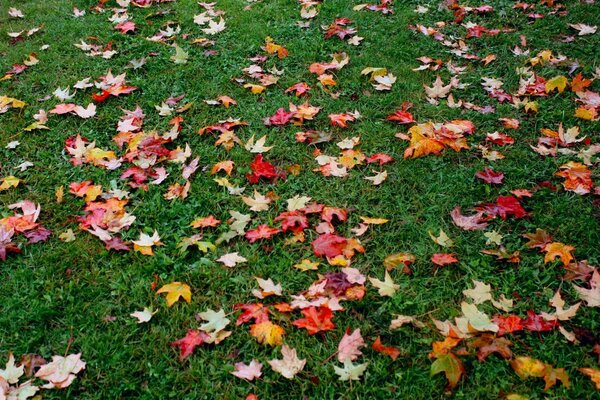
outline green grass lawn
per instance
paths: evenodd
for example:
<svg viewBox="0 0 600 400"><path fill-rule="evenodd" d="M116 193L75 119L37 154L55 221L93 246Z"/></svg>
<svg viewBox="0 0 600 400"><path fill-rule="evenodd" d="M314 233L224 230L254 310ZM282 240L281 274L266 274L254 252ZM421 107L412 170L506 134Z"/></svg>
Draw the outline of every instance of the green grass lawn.
<svg viewBox="0 0 600 400"><path fill-rule="evenodd" d="M599 33L581 36L569 24L600 25L600 5L591 1L562 1L562 7L550 7L531 0L531 10L513 9L514 1L469 1L464 6L493 5L492 13L468 13L461 24L436 1L396 1L389 6L394 14L352 9L361 1L325 0L312 20L300 18L300 4L293 0L218 0L215 9L224 11L225 30L209 37L193 19L204 10L193 0L177 0L142 8L129 5L127 12L136 29L125 35L109 21L117 2L108 0L100 13L92 0L0 1L0 76L35 53L40 62L0 82L0 94L27 103L0 114L0 179L12 175L22 180L19 185L0 192L0 220L14 214L9 205L26 199L42 206L38 222L53 233L48 240L30 245L21 233L13 238L22 251L0 262L0 369L9 355L38 354L49 360L53 354L81 353L88 366L67 389L40 391L44 398L110 399L114 398L239 399L253 392L261 399L338 399L443 398L449 395L443 374L430 376L432 343L445 340L432 321L460 318L463 290L473 288L473 279L492 285L494 299L503 294L516 302L510 313L525 318L528 310L551 313L550 299L559 288L568 306L581 300L572 285L589 288L589 282L563 280L564 266L560 260L545 263L541 250L528 248L522 235L543 228L558 242L574 246L573 257L597 265L600 260L599 190L583 195L564 189L564 179L555 175L567 161L583 162L576 154L541 155L533 151L542 129L578 126L587 140L568 147L576 152L599 143L600 123L575 117L577 95L569 88L543 96L517 96L520 81L516 69L527 67L547 80L556 76L593 78L598 72ZM285 329L283 341L308 363L292 381L272 371L266 361L281 357L280 346L259 345L246 325L235 326L235 303L289 303L322 275L340 269L314 254L310 243L318 237L313 217L304 242L288 244L289 232L251 243L241 235L205 253L192 246L183 253L177 244L200 231L189 226L197 218L212 215L224 222L216 229L205 229L203 241L214 243L226 231L231 209L253 216L247 230L262 224L279 227L275 219L293 196L310 196L314 202L348 210L348 221L336 225L336 234L351 238L361 216L389 219L384 225L372 225L358 238L366 251L353 257L351 265L367 277L384 278L384 258L395 253L412 253L416 259L407 275L400 265L389 273L399 287L392 296L383 297L367 278L362 299L342 302L344 310L333 313L336 329L312 335L292 324L302 313L273 312L271 319ZM453 349L466 370L451 396L461 399L505 398L510 393L533 399L599 399L594 384L578 368L600 368L593 347L600 333L600 312L584 302L574 317L559 324L579 339L572 344L556 329L545 332L508 333L513 357L529 356L566 371L571 380L544 391L543 379L523 379L496 353L480 363L467 338ZM199 162L186 199L165 200L168 187L181 180L181 163L161 162L169 174L162 184L133 189L120 176L132 163L110 170L89 163L73 166L64 141L79 134L103 149L125 154L112 140L124 110L134 110L137 104L145 112L143 131L168 132L170 119L180 114L182 130L168 149L189 147ZM133 251L107 251L102 241L79 227L78 217L84 215L85 200L69 193L69 184L88 180L108 191L112 188L130 191L126 211L137 219L118 234L126 243L157 230L164 245L155 247L153 257ZM410 111L417 123L471 120L476 129L467 139L468 149L404 159L407 142L394 136L412 127L385 120L405 102L414 103ZM126 73L127 83L138 90L98 103L95 117L48 114L47 129L25 131L40 109L49 111L62 102L51 94L89 76L92 83L108 73ZM238 143L229 151L215 144L217 134L198 135L198 129L235 117L249 124L235 131L242 142L267 135L265 159L283 170L300 165L300 172L275 181L252 184L245 177L255 156ZM457 205L469 216L474 207L510 195L514 189L529 189L534 196L520 200L528 215L523 218L494 218L485 230L466 231L455 225L450 214ZM182 362L171 343L200 326L197 313L222 309L229 315L232 335L217 345L203 345ZM324 155L339 156L339 140L360 136L356 149L368 156L383 152L395 160L387 164L358 165L344 177L323 176L315 159L316 148ZM337 347L346 330L359 328L367 344L355 363L369 363L359 381L340 381L335 373ZM423 85L431 86L438 74L447 85L452 75L446 62L467 69L457 76L464 88L452 88L454 99L495 108L489 112L429 103ZM273 192L268 211L255 212L213 179L226 177L224 173L210 174L214 163L231 160L236 164L228 181L245 189L243 196ZM284 70L277 83L254 95L234 78L256 83L244 73L255 55L267 56L262 68ZM322 110L301 126L266 126L262 121L280 109L306 101ZM538 104L537 114L490 97L481 86L481 77L502 79L506 92ZM347 52L349 64L332 72L337 85L325 88L309 70L311 63L326 63L338 52ZM418 24L440 30L448 41L464 40L478 60L464 59L443 43L408 27ZM344 16L362 39L358 47L336 37L325 39L323 27ZM190 285L193 299L167 307L164 297L152 289L176 281ZM505 262L480 251L499 247L486 242L485 232L498 231L508 252L520 251L520 263ZM366 67L386 68L397 78L390 91L378 91L361 72ZM258 300L251 294L258 286L254 277L269 278L283 286L283 296ZM262 378L250 382L231 375L235 363L263 362ZM116 49L113 58L91 57L73 45L82 41ZM329 132L333 140L317 145L296 142L296 132L309 130ZM162 117L155 108L171 96L186 96L175 108L189 103L189 110ZM416 316L426 327L390 330L390 321L397 315ZM362 116L346 128L332 127L327 116L357 110ZM506 174L502 185L488 185L474 176L486 166ZM465 39L465 23L512 31ZM398 347L402 354L395 360L370 348L378 335L385 345ZM161 43L146 40L161 29L181 26L175 40ZM459 263L438 268L430 261L433 253L454 253ZM514 144L500 146L486 141L486 134L500 130L514 138ZM267 36L290 52L281 59L262 50ZM158 311L149 323L139 324L129 314L148 306ZM248 261L230 269L215 260L236 251ZM80 89L69 102L86 106L99 88ZM529 60L545 49L566 60L532 65ZM298 99L284 90L301 81L312 86L307 96ZM424 55L444 62L438 70L415 71ZM455 245L445 249L429 238L443 229ZM204 103L225 94L238 102L228 108ZM174 63L172 41L188 53L187 64ZM317 271L303 271L292 267L304 259L321 262ZM478 144L505 155L497 161L484 158ZM385 170L388 178L378 186L363 178ZM520 120L518 130L504 129L499 117ZM589 164L595 187L600 183L596 155ZM488 315L509 315L487 303L478 307ZM25 18L9 18L10 6L22 10ZM128 68L130 60L147 59L141 69ZM58 239L69 228L75 233L73 242ZM205 37L216 42L207 48L193 41ZM530 52L528 56L512 54L515 45ZM6 33L23 31L24 40L12 39ZM64 186L63 202L57 202L55 191ZM73 17L73 6L87 12L80 18ZM597 92L600 88L596 78L586 90ZM497 57L486 66L480 59L491 54ZM18 166L27 160L34 165L22 172ZM418 5L430 8L425 14L414 12ZM28 37L26 31L38 26L42 29ZM20 144L14 149L4 147L16 140Z"/></svg>

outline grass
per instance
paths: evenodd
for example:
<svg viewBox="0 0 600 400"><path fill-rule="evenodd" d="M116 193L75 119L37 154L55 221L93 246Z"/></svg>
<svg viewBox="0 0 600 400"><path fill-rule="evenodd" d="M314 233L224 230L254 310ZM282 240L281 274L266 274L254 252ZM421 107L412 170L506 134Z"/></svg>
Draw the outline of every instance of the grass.
<svg viewBox="0 0 600 400"><path fill-rule="evenodd" d="M479 252L486 247L482 232L465 232L452 224L449 213L457 204L467 209L517 188L530 188L545 180L557 185L562 181L553 175L570 157L542 157L530 150L542 128L579 125L583 134L597 141L598 123L574 119L572 95L552 95L539 100L540 112L532 116L488 98L479 86L480 76L499 77L511 92L519 86L514 70L525 62L508 52L524 34L533 55L546 48L579 61L585 77L597 68L598 33L563 44L556 37L569 31L568 23L600 24L597 5L567 1L568 16L549 15L533 22L510 8L513 2L497 0L493 16L470 16L466 19L492 27L514 27L517 32L468 41L478 55L497 54L497 60L484 67L471 62L461 81L472 85L459 96L474 103L496 105L496 113L486 114L427 104L422 86L434 81L437 72L413 72L421 55L447 60L451 56L439 43L407 29L413 23L431 26L438 20L451 21L449 12L437 10L437 2L397 1L394 15L351 10L356 3L327 0L308 30L296 26L300 7L292 0L257 1L248 12L244 0L218 0L217 8L226 11L227 29L215 37L217 56L206 57L189 39L203 36L192 16L201 12L195 1L181 0L144 9L129 7L138 30L131 36L113 30L107 14L90 12L93 1L23 0L17 5L27 15L24 20L7 19L8 2L0 3L0 66L4 71L36 51L41 62L13 79L0 83L0 93L26 101L27 107L0 115L0 177L14 174L25 181L20 187L0 193L0 217L11 215L5 206L26 198L42 205L41 222L54 233L47 242L24 246L23 252L0 264L0 361L9 353L63 354L71 339L70 351L82 353L89 366L67 390L44 392L48 398L120 398L235 399L253 392L263 399L444 398L444 376L429 377L431 343L443 339L434 328L388 330L394 313L441 319L459 316L463 290L476 278L492 285L495 295L519 296L514 313L524 315L528 309L549 311L548 301L559 287L570 305L578 299L570 283L561 281L562 267L556 263L544 265L540 253L525 249L521 234L542 228L553 234L556 240L576 246L576 257L597 265L600 258L598 212L591 196L543 189L524 205L531 215L525 219L493 222L509 251L522 250L520 265L503 264ZM400 289L392 298L380 297L370 285L363 300L345 303L347 311L335 314L336 330L311 337L281 317L286 342L308 361L304 372L290 382L271 371L265 361L279 356L279 350L258 345L245 327L235 328L232 336L214 348L204 347L182 363L170 343L198 325L194 315L209 308L231 311L233 304L253 301L254 275L281 282L286 294L301 292L317 279L316 273L303 273L291 267L303 258L314 258L309 245L284 246L282 237L262 245L237 239L205 255L195 250L181 256L176 247L181 238L194 234L188 224L196 217L211 214L225 221L229 210L248 211L241 201L216 185L208 170L195 173L188 199L169 202L162 198L168 184L175 182L179 167L170 165L171 176L163 185L132 191L129 209L138 219L123 238L136 239L140 231L158 230L165 244L150 258L137 253L107 252L100 240L77 228L75 217L82 214L85 202L66 193L64 203L55 203L55 188L80 180L127 189L119 177L123 168L111 172L88 165L73 168L63 150L65 139L79 132L102 147L117 150L111 140L123 111L139 105L146 112L145 129L168 130L167 120L153 109L169 96L183 94L194 106L186 114L177 145L189 144L203 167L231 158L237 164L232 182L243 186L253 156L238 146L228 153L196 130L231 116L251 123L240 131L241 140L265 135L274 147L265 158L281 166L302 165L301 173L274 184L258 184L259 192L273 191L281 198L261 219L268 223L285 208L285 200L299 193L325 204L354 210L340 232L346 236L362 215L389 218L388 224L371 228L361 239L367 251L352 263L366 275L382 278L384 257L395 252L411 252L417 257L412 276L391 272ZM493 398L516 392L531 398L594 398L592 383L575 369L596 364L589 344L568 344L557 330L540 335L524 334L514 341L513 352L566 368L571 378L571 389L559 385L544 393L540 380L520 380L506 361L493 355L480 365L473 356L464 358L467 374L453 393L456 399ZM500 129L499 116L521 119L515 145L501 149L507 158L491 164L506 174L505 184L495 188L476 181L473 174L489 164L475 150L402 160L406 144L393 135L404 128L384 120L404 101L414 102L413 114L419 122L471 119L478 128L469 143L483 143L486 133ZM300 80L314 86L309 102L324 109L308 127L333 131L335 142L322 146L324 154L336 154L337 139L360 135L364 153L384 152L397 160L385 167L390 177L378 188L362 178L370 174L369 167L360 167L345 178L323 177L315 168L311 147L293 140L297 127L269 128L261 120L294 99L282 91ZM140 90L100 105L94 119L51 116L47 131L23 132L39 108L50 110L58 101L40 99L87 76L98 77L109 71L127 73L128 82ZM367 348L361 361L370 363L362 381L339 382L328 359L334 353L346 328L359 328L369 344L379 335L384 343L399 347L403 354L396 362ZM266 62L286 71L279 83L257 97L232 81L259 51L268 35L291 53L286 59ZM347 51L351 64L336 73L340 95L336 100L317 86L307 67L314 62L325 62L337 51ZM173 48L145 40L168 21L177 21L189 38L176 40L191 55L187 65L170 62ZM460 264L435 271L428 258L441 250L427 235L442 228L455 240ZM179 280L192 286L193 300L170 308L149 288L156 273L161 284ZM358 48L335 39L324 40L321 28L339 16L351 18L364 40ZM359 71L367 67L386 67L399 78L390 93L376 92ZM88 57L72 45L93 35L103 45L111 41L119 54L109 60ZM264 363L263 379L250 383L232 376L233 363L254 358ZM599 333L599 311L584 306L568 325ZM348 130L328 127L327 114L357 110L364 116ZM249 263L229 270L214 262L220 255L238 250ZM138 325L128 314L150 304L160 311L149 324ZM44 24L41 31L22 42L10 44L5 33ZM238 107L216 108L202 103L225 93L238 101ZM544 66L537 72L546 78L566 73L568 66ZM130 59L149 58L141 70L125 69ZM77 239L69 243L58 240L58 235L71 227ZM429 4L431 11L422 17L413 12L417 4ZM85 18L71 18L72 6L88 10ZM27 159L35 166L21 173L15 167ZM464 34L464 28L450 25L444 34ZM79 105L89 100L89 91L74 98ZM3 147L14 139L22 144L13 151ZM319 273L335 269L322 263ZM170 11L162 16L149 15L159 10Z"/></svg>

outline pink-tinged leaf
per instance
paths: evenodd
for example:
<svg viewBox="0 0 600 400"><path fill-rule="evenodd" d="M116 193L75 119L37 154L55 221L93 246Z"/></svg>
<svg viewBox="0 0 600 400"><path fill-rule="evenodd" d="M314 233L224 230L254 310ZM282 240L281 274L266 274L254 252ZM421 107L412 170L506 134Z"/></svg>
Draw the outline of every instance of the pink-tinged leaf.
<svg viewBox="0 0 600 400"><path fill-rule="evenodd" d="M497 172L487 167L485 167L483 171L480 171L475 174L476 177L480 179L489 184L502 184L504 178L504 174L501 172Z"/></svg>
<svg viewBox="0 0 600 400"><path fill-rule="evenodd" d="M198 169L199 165L199 157L197 157L191 161L188 165L184 166L182 173L182 175L183 179L188 180L194 172Z"/></svg>
<svg viewBox="0 0 600 400"><path fill-rule="evenodd" d="M86 109L81 106L76 106L74 110L73 111L80 117L86 119L90 118L96 115L96 107L93 103L89 103Z"/></svg>
<svg viewBox="0 0 600 400"><path fill-rule="evenodd" d="M247 365L241 362L235 364L235 371L231 372L236 377L250 381L254 380L255 378L259 378L262 374L261 370L263 365L258 361L254 359Z"/></svg>
<svg viewBox="0 0 600 400"><path fill-rule="evenodd" d="M211 337L206 333L199 330L189 330L185 337L171 343L171 346L179 348L180 352L180 360L183 360L188 357L194 352L195 348L202 345L206 339L208 339Z"/></svg>
<svg viewBox="0 0 600 400"><path fill-rule="evenodd" d="M279 108L273 116L269 117L264 120L264 124L268 126L283 126L289 123L295 113L293 112L288 112L283 108Z"/></svg>
<svg viewBox="0 0 600 400"><path fill-rule="evenodd" d="M78 106L74 104L66 104L62 103L57 105L53 109L48 112L50 113L60 115L72 112L76 111L75 110Z"/></svg>
<svg viewBox="0 0 600 400"><path fill-rule="evenodd" d="M452 210L451 215L454 224L464 230L483 230L487 228L488 224L483 216L483 212L479 212L475 214L470 216L462 215L459 205Z"/></svg>
<svg viewBox="0 0 600 400"><path fill-rule="evenodd" d="M340 342L338 346L338 360L343 363L348 360L348 361L352 361L357 359L362 353L359 349L365 345L363 337L361 336L360 329L356 329L352 334L348 334L349 330L346 331Z"/></svg>
<svg viewBox="0 0 600 400"><path fill-rule="evenodd" d="M121 33L125 34L129 32L134 32L136 27L135 23L132 21L126 21L124 22L119 24L115 26L115 29L121 31Z"/></svg>
<svg viewBox="0 0 600 400"><path fill-rule="evenodd" d="M20 253L21 251L16 245L16 244L12 242L12 238L14 234L14 229L7 229L4 225L0 224L0 260L5 261L8 253Z"/></svg>
<svg viewBox="0 0 600 400"><path fill-rule="evenodd" d="M35 243L47 241L52 232L49 230L41 226L36 229L31 231L29 231L24 233L24 236L28 238L28 244L33 244Z"/></svg>
<svg viewBox="0 0 600 400"><path fill-rule="evenodd" d="M106 250L111 251L109 250L122 251L130 251L130 247L119 237L113 237L109 239L104 241Z"/></svg>

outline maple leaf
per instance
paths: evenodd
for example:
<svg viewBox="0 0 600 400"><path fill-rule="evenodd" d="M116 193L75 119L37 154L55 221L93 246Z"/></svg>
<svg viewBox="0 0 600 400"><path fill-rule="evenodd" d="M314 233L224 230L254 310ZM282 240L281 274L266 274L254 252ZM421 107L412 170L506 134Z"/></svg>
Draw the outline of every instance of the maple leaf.
<svg viewBox="0 0 600 400"><path fill-rule="evenodd" d="M545 92L548 93L552 92L553 90L557 89L559 93L562 93L566 87L568 83L568 79L566 77L562 76L557 76L545 82Z"/></svg>
<svg viewBox="0 0 600 400"><path fill-rule="evenodd" d="M595 269L589 282L590 286L590 289L586 289L578 286L574 286L575 290L578 292L580 297L586 302L587 306L592 307L600 307L600 273Z"/></svg>
<svg viewBox="0 0 600 400"><path fill-rule="evenodd" d="M549 233L542 229L536 228L535 233L527 233L522 236L530 240L526 245L527 247L532 249L534 248L545 249L546 245L550 243L552 239L552 237Z"/></svg>
<svg viewBox="0 0 600 400"><path fill-rule="evenodd" d="M432 255L431 259L432 263L433 263L439 266L444 266L456 263L458 263L458 259L456 258L454 254L446 253L436 253Z"/></svg>
<svg viewBox="0 0 600 400"><path fill-rule="evenodd" d="M339 379L340 381L359 380L365 371L368 365L368 363L354 365L350 360L345 360L343 368L338 367L334 365L334 370L336 374L340 377Z"/></svg>
<svg viewBox="0 0 600 400"><path fill-rule="evenodd" d="M256 212L264 211L269 209L269 205L272 200L267 197L262 195L255 190L254 193L254 198L242 196L242 201L251 208L249 209Z"/></svg>
<svg viewBox="0 0 600 400"><path fill-rule="evenodd" d="M152 236L150 236L144 233L140 233L140 236L138 240L132 241L134 245L134 250L139 252L144 255L148 255L152 256L154 253L152 247L155 246L161 246L163 242L160 242L160 237L157 231L155 230Z"/></svg>
<svg viewBox="0 0 600 400"><path fill-rule="evenodd" d="M283 340L283 336L285 332L282 327L273 323L269 321L265 321L251 325L250 330L250 334L257 339L258 343L265 344L272 346L276 346L281 344Z"/></svg>
<svg viewBox="0 0 600 400"><path fill-rule="evenodd" d="M483 334L469 344L472 347L478 350L477 354L479 362L483 362L490 354L497 353L505 359L510 359L512 356L512 352L509 347L513 342L501 337L496 337L490 334Z"/></svg>
<svg viewBox="0 0 600 400"><path fill-rule="evenodd" d="M473 280L474 288L470 289L463 290L463 294L473 300L475 304L481 304L487 301L492 301L491 290L491 286L477 280Z"/></svg>
<svg viewBox="0 0 600 400"><path fill-rule="evenodd" d="M309 227L308 218L299 211L289 211L287 212L283 212L273 220L276 221L281 221L281 227L284 232L290 231L296 234L300 232Z"/></svg>
<svg viewBox="0 0 600 400"><path fill-rule="evenodd" d="M188 357L194 352L195 348L202 345L209 336L209 335L202 331L199 330L189 329L185 337L184 337L171 343L171 346L179 348L180 352L179 360L183 360Z"/></svg>
<svg viewBox="0 0 600 400"><path fill-rule="evenodd" d="M378 291L381 296L385 296L392 297L400 287L400 285L395 284L388 272L386 269L385 274L384 281L374 278L369 277L371 284L378 289Z"/></svg>
<svg viewBox="0 0 600 400"><path fill-rule="evenodd" d="M269 313L268 308L261 303L254 303L250 304L236 304L234 307L235 310L241 309L243 311L239 316L236 321L236 326L243 324L252 320L254 320L255 324L259 324L269 320Z"/></svg>
<svg viewBox="0 0 600 400"><path fill-rule="evenodd" d="M355 121L355 117L349 113L344 113L340 114L331 114L328 116L332 125L344 128L348 127L347 123Z"/></svg>
<svg viewBox="0 0 600 400"><path fill-rule="evenodd" d="M76 354L72 354L65 357L59 356L52 356L52 362L42 366L35 375L35 377L48 381L48 384L41 387L48 389L52 389L55 388L60 389L68 387L74 380L77 374L86 367L86 363L81 358L81 353Z"/></svg>
<svg viewBox="0 0 600 400"><path fill-rule="evenodd" d="M0 184L0 191L3 191L8 189L11 188L17 187L21 181L20 179L13 176L8 176L1 179Z"/></svg>
<svg viewBox="0 0 600 400"><path fill-rule="evenodd" d="M485 167L483 171L479 171L474 175L478 178L489 184L502 184L504 178L504 174L501 172L497 172L487 167Z"/></svg>
<svg viewBox="0 0 600 400"><path fill-rule="evenodd" d="M511 366L516 373L523 379L530 377L543 377L545 373L546 367L544 363L539 360L529 357L520 356L510 361Z"/></svg>
<svg viewBox="0 0 600 400"><path fill-rule="evenodd" d="M497 331L498 336L502 336L507 333L510 333L520 331L524 329L523 321L520 317L515 315L503 316L497 315L493 317L493 321L498 327L498 333Z"/></svg>
<svg viewBox="0 0 600 400"><path fill-rule="evenodd" d="M230 268L235 267L237 264L246 262L248 260L247 259L241 256L236 252L231 253L225 254L218 259L216 261L221 263Z"/></svg>
<svg viewBox="0 0 600 400"><path fill-rule="evenodd" d="M265 224L260 224L256 229L252 230L248 230L245 234L246 239L248 239L250 243L253 243L260 239L270 239L274 235L282 231L277 228L271 228Z"/></svg>
<svg viewBox="0 0 600 400"><path fill-rule="evenodd" d="M571 246L558 242L553 242L545 245L542 251L546 252L544 259L545 264L551 262L559 257L563 263L564 266L567 266L573 259L571 252L575 250L575 248Z"/></svg>
<svg viewBox="0 0 600 400"><path fill-rule="evenodd" d="M387 256L384 260L383 263L386 270L390 271L400 265L404 265L404 269L408 269L408 266L416 261L416 257L412 254L408 253L398 253Z"/></svg>
<svg viewBox="0 0 600 400"><path fill-rule="evenodd" d="M330 258L342 255L347 243L347 239L330 233L326 233L319 236L311 243L315 255L320 256L324 256Z"/></svg>
<svg viewBox="0 0 600 400"><path fill-rule="evenodd" d="M195 219L191 224L190 222L190 226L194 228L199 228L216 227L222 222L214 217L215 216L210 215L209 216L202 218Z"/></svg>
<svg viewBox="0 0 600 400"><path fill-rule="evenodd" d="M411 135L410 140L410 146L405 150L404 155L405 159L409 157L416 158L431 154L439 154L444 148L444 144L438 140L424 135L421 132L421 128L414 126L408 131Z"/></svg>
<svg viewBox="0 0 600 400"><path fill-rule="evenodd" d="M465 371L463 363L454 353L441 354L432 364L430 371L431 376L444 372L445 376L448 381L447 390L452 390L457 385Z"/></svg>
<svg viewBox="0 0 600 400"><path fill-rule="evenodd" d="M393 360L395 361L401 354L400 350L398 348L390 346L384 346L381 342L380 337L378 336L372 345L372 349L382 354L388 355Z"/></svg>
<svg viewBox="0 0 600 400"><path fill-rule="evenodd" d="M18 367L15 366L15 359L12 353L9 353L8 358L5 369L0 369L0 377L10 384L14 384L18 382L19 378L24 374L24 366L22 365Z"/></svg>
<svg viewBox="0 0 600 400"><path fill-rule="evenodd" d="M93 103L89 103L91 104L88 104L87 108L85 108L81 106L77 106L73 111L80 117L84 119L90 118L96 115L96 107Z"/></svg>
<svg viewBox="0 0 600 400"><path fill-rule="evenodd" d="M21 249L14 243L12 242L12 238L14 234L14 229L8 229L0 222L0 260L5 261L8 253L20 253Z"/></svg>
<svg viewBox="0 0 600 400"><path fill-rule="evenodd" d="M360 329L356 329L352 334L349 334L349 330L346 331L340 342L338 346L338 352L337 356L339 361L343 363L347 360L352 361L357 359L362 353L359 349L365 345L365 343L360 333Z"/></svg>
<svg viewBox="0 0 600 400"><path fill-rule="evenodd" d="M386 120L397 122L400 124L410 124L416 122L414 119L413 115L409 112L404 110L397 110L392 114L387 117Z"/></svg>
<svg viewBox="0 0 600 400"><path fill-rule="evenodd" d="M439 75L438 75L434 84L430 87L423 85L425 89L426 93L428 97L433 99L442 98L446 97L452 88L452 83L445 86Z"/></svg>
<svg viewBox="0 0 600 400"><path fill-rule="evenodd" d="M494 217L499 216L503 219L505 219L509 216L513 216L516 218L522 218L528 215L522 206L518 199L512 196L499 196L495 203L486 203L476 208L484 212L490 216Z"/></svg>
<svg viewBox="0 0 600 400"><path fill-rule="evenodd" d="M159 311L152 311L152 309L147 307L146 307L141 311L136 311L130 314L130 316L137 319L139 324L140 323L146 323L150 321L154 314L155 314Z"/></svg>
<svg viewBox="0 0 600 400"><path fill-rule="evenodd" d="M263 299L266 297L274 295L277 296L282 296L282 286L279 284L276 285L271 278L265 280L257 277L254 279L256 279L260 287L260 290L256 290L256 289L252 291L253 295L261 299Z"/></svg>
<svg viewBox="0 0 600 400"><path fill-rule="evenodd" d="M597 26L592 26L581 23L577 23L579 24L569 24L570 27L578 31L578 36L590 35L595 33L597 29Z"/></svg>
<svg viewBox="0 0 600 400"><path fill-rule="evenodd" d="M157 292L158 294L165 293L167 294L166 298L168 307L172 306L182 297L187 303L191 303L191 290L190 286L184 283L178 282L172 282L161 287Z"/></svg>
<svg viewBox="0 0 600 400"><path fill-rule="evenodd" d="M590 377L590 378L595 385L597 390L600 390L600 371L599 369L589 368L579 368L579 371Z"/></svg>
<svg viewBox="0 0 600 400"><path fill-rule="evenodd" d="M335 326L331 320L333 316L332 310L325 306L317 307L312 306L302 310L303 318L293 321L292 324L297 327L307 329L309 335L313 335L319 332L327 331L335 328Z"/></svg>
<svg viewBox="0 0 600 400"><path fill-rule="evenodd" d="M268 126L274 125L275 126L283 126L289 123L296 112L288 112L283 108L279 108L274 115L265 119L264 123Z"/></svg>
<svg viewBox="0 0 600 400"><path fill-rule="evenodd" d="M558 322L555 320L548 321L541 315L536 314L533 310L528 310L527 314L527 318L523 322L523 327L528 330L534 332L540 332L549 331L553 329L558 326Z"/></svg>
<svg viewBox="0 0 600 400"><path fill-rule="evenodd" d="M246 175L247 179L252 183L256 183L262 178L263 178L271 182L277 178L285 178L285 174L278 171L273 164L264 161L262 154L258 154L250 165L252 173Z"/></svg>
<svg viewBox="0 0 600 400"><path fill-rule="evenodd" d="M230 373L239 378L244 379L251 381L255 379L255 378L259 378L262 374L261 370L263 365L258 361L254 359L247 365L241 362L234 364L235 370Z"/></svg>
<svg viewBox="0 0 600 400"><path fill-rule="evenodd" d="M135 23L132 21L126 21L117 25L116 24L115 29L120 31L121 33L125 34L129 32L134 32L136 27Z"/></svg>
<svg viewBox="0 0 600 400"><path fill-rule="evenodd" d="M280 360L276 359L267 361L273 370L288 379L293 379L295 375L302 371L306 363L306 359L299 359L297 355L296 349L291 348L285 344L281 347L281 353L284 359Z"/></svg>
<svg viewBox="0 0 600 400"><path fill-rule="evenodd" d="M488 315L478 309L476 305L470 304L466 302L461 302L461 310L466 320L466 326L464 330L484 332L484 331L497 332L499 329L499 327L489 319Z"/></svg>
<svg viewBox="0 0 600 400"><path fill-rule="evenodd" d="M510 361L512 368L522 379L526 379L530 377L544 378L546 384L544 390L548 390L556 384L559 379L566 388L570 387L570 383L569 378L564 369L565 368L555 368L536 359L529 357L518 357Z"/></svg>

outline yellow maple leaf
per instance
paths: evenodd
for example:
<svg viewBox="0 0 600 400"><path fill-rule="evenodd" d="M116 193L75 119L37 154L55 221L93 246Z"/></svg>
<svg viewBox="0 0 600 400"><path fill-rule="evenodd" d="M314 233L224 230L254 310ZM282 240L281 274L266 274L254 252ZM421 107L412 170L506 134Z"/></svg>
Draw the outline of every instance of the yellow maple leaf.
<svg viewBox="0 0 600 400"><path fill-rule="evenodd" d="M259 343L263 344L267 344L272 346L276 346L282 344L283 340L282 338L285 332L282 327L273 323L269 321L265 321L258 324L251 325L250 332L251 336L255 337Z"/></svg>
<svg viewBox="0 0 600 400"><path fill-rule="evenodd" d="M546 93L550 93L556 89L561 93L563 92L566 87L568 83L568 79L566 77L562 76L557 76L553 78L552 78L546 82L545 87L545 89Z"/></svg>
<svg viewBox="0 0 600 400"><path fill-rule="evenodd" d="M565 266L569 265L569 264L573 259L571 252L575 250L575 248L571 246L558 242L548 243L544 248L544 250L546 253L544 260L545 263L549 263L559 256Z"/></svg>
<svg viewBox="0 0 600 400"><path fill-rule="evenodd" d="M8 189L12 187L17 187L21 181L20 179L13 176L8 176L4 178L3 178L0 184L0 191L3 191Z"/></svg>
<svg viewBox="0 0 600 400"><path fill-rule="evenodd" d="M191 303L191 290L190 286L184 283L178 282L172 282L161 287L157 292L159 294L163 293L167 293L166 299L168 307L170 307L174 304L182 297L187 303Z"/></svg>

